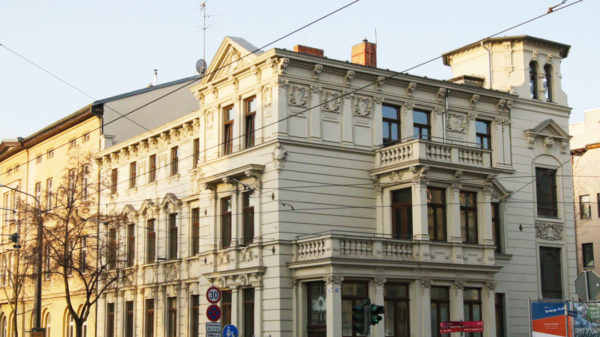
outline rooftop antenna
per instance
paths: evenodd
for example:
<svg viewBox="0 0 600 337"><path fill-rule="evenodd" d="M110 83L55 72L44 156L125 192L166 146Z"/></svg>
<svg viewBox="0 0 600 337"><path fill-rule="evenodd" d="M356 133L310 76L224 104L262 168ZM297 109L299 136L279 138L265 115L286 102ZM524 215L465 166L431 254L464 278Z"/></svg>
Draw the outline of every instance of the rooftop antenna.
<svg viewBox="0 0 600 337"><path fill-rule="evenodd" d="M205 50L206 36L206 28L207 30L206 23L207 16L206 7L206 1L203 1L201 4L201 10L203 13L203 28L202 26L203 32L203 59L206 60Z"/></svg>
<svg viewBox="0 0 600 337"><path fill-rule="evenodd" d="M375 43L377 46L378 42L377 35L377 30L375 27L374 31L375 35Z"/></svg>
<svg viewBox="0 0 600 337"><path fill-rule="evenodd" d="M153 84L151 85L156 86L157 84L157 77L158 69L154 69Z"/></svg>

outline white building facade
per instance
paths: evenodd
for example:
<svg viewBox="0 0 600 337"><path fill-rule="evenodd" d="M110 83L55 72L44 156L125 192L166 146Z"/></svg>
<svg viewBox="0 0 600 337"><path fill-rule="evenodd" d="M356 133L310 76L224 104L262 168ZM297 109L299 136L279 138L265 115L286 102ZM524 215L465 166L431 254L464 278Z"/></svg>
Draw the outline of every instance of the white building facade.
<svg viewBox="0 0 600 337"><path fill-rule="evenodd" d="M102 174L114 184L101 203L127 213L128 222L117 228L103 228L104 233L123 242L119 266L134 272L131 281L106 294L98 305L98 336L204 336L205 313L209 304L204 295L211 284L222 289L223 322L237 325L242 336L353 336L351 307L367 299L386 308L385 319L371 329L371 336L439 336L439 322L447 320L484 320L484 336L529 336L528 299L571 297L576 272L573 213L568 205L573 199L567 135L569 109L560 85L560 60L568 55L569 46L527 36L488 40L443 55L456 77L450 81L439 81L375 68L375 46L366 41L354 47L370 56L351 64L322 57L322 51L301 46L297 52L277 49L258 51L243 39L226 37L201 83L191 88L201 106L200 110L105 150L96 157Z"/></svg>

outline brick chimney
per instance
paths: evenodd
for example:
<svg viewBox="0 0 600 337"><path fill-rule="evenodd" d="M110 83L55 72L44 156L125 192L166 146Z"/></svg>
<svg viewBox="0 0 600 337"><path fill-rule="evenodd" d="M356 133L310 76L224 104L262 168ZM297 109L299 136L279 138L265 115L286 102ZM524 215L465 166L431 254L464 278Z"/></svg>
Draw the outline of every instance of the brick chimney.
<svg viewBox="0 0 600 337"><path fill-rule="evenodd" d="M295 47L294 45L294 52L301 53L314 56L320 57L324 57L324 51L321 49L300 45L296 45Z"/></svg>
<svg viewBox="0 0 600 337"><path fill-rule="evenodd" d="M368 42L366 38L362 42L352 47L352 63L359 64L372 67L377 67L376 47L375 43Z"/></svg>

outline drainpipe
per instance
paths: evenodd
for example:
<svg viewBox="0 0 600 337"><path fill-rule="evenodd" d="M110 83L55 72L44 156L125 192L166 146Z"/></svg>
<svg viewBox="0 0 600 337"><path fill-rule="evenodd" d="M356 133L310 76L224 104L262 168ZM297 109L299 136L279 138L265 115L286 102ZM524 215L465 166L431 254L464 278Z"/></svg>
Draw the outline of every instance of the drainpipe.
<svg viewBox="0 0 600 337"><path fill-rule="evenodd" d="M484 43L484 41L481 41L481 47L485 49L487 51L488 55L488 71L489 85L489 89L493 89L493 84L492 86L493 81L492 68L492 62L491 47L487 47Z"/></svg>

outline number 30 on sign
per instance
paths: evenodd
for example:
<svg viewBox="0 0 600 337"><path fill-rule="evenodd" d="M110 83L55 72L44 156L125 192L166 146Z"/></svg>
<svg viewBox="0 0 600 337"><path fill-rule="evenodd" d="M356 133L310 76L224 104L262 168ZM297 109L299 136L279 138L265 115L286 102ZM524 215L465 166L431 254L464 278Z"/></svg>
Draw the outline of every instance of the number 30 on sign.
<svg viewBox="0 0 600 337"><path fill-rule="evenodd" d="M221 293L219 289L213 286L208 289L206 294L207 300L211 303L216 303L220 301L221 297Z"/></svg>

